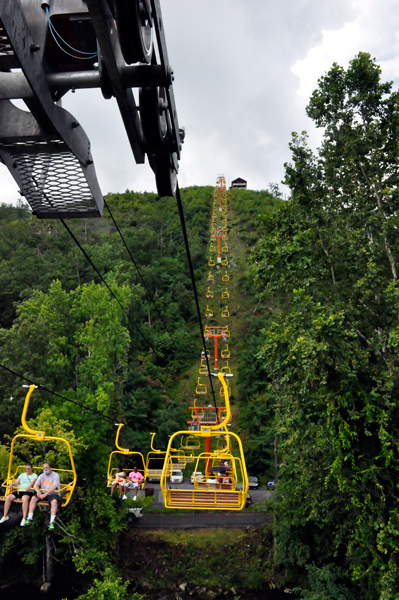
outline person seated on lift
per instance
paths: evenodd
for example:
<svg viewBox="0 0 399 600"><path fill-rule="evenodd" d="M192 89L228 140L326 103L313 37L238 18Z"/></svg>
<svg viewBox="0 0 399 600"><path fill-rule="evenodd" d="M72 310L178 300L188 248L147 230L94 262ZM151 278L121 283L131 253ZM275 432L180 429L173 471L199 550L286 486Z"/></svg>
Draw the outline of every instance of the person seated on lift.
<svg viewBox="0 0 399 600"><path fill-rule="evenodd" d="M29 502L32 497L36 492L32 489L38 477L33 471L33 467L29 462L25 466L25 472L21 474L18 478L9 485L10 494L6 498L4 506L4 512L3 516L0 520L0 524L8 520L9 520L8 514L11 506L11 503L18 498L22 499L22 505L23 517L19 526L25 526L28 514Z"/></svg>
<svg viewBox="0 0 399 600"><path fill-rule="evenodd" d="M125 483L126 489L129 487L134 487L134 492L135 494L133 500L137 500L137 491L139 487L140 482L143 478L143 475L138 471L136 465L133 469L133 471L129 473L129 477L130 481L126 485ZM123 499L127 499L127 495L123 495Z"/></svg>
<svg viewBox="0 0 399 600"><path fill-rule="evenodd" d="M125 484L125 480L126 476L125 473L119 465L114 479L111 483L111 489L110 496L112 497L116 487L117 485L119 489L120 498L122 498L123 494L123 488Z"/></svg>
<svg viewBox="0 0 399 600"><path fill-rule="evenodd" d="M58 508L62 500L60 489L60 479L58 474L52 470L50 465L47 461L43 466L43 473L38 478L34 485L36 495L30 499L28 518L25 525L31 525L33 519L33 515L36 508L37 502L45 500L49 503L51 515L50 518L49 530L54 530L54 523Z"/></svg>

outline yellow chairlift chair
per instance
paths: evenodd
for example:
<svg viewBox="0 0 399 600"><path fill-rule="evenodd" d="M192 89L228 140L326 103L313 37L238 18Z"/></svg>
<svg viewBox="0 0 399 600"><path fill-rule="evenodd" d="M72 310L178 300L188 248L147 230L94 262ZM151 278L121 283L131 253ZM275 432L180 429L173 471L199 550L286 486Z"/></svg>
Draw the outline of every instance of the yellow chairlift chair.
<svg viewBox="0 0 399 600"><path fill-rule="evenodd" d="M227 287L226 289L223 293L222 291L222 299L228 299L229 297L229 293Z"/></svg>
<svg viewBox="0 0 399 600"><path fill-rule="evenodd" d="M221 372L226 373L224 374L229 374L231 373L231 369L230 369L228 361L226 361L226 365L221 368Z"/></svg>
<svg viewBox="0 0 399 600"><path fill-rule="evenodd" d="M198 394L207 394L207 388L205 384L201 384L200 382L200 378L198 378L198 381L196 387L195 393Z"/></svg>
<svg viewBox="0 0 399 600"><path fill-rule="evenodd" d="M222 260L221 265L224 266L228 266L229 264L227 257L226 257Z"/></svg>
<svg viewBox="0 0 399 600"><path fill-rule="evenodd" d="M230 399L231 394L231 390L230 386L227 385L226 388L227 386L227 392ZM220 391L220 397L224 397L224 390L221 386ZM222 374L224 374L223 372Z"/></svg>
<svg viewBox="0 0 399 600"><path fill-rule="evenodd" d="M219 439L217 441L217 450L228 453L232 450L231 449L230 439L228 435L220 435Z"/></svg>
<svg viewBox="0 0 399 600"><path fill-rule="evenodd" d="M208 450L201 452L195 457L194 472L199 474L193 478L193 485L184 484L178 488L174 487L166 476L167 466L172 460L171 448L176 437L192 435L191 431L178 431L170 437L163 473L161 479L161 488L166 508L194 509L235 510L241 510L245 505L248 489L248 480L243 449L240 438L234 433L228 431L227 427L231 417L231 413L228 389L225 378L229 376L219 372L218 374L212 374L221 382L225 400L226 410L225 417L220 423L202 425L196 435L199 439L204 438L206 443L208 439ZM221 436L228 437L228 443L217 446L218 442L214 444L214 450L210 442L218 440ZM233 450L232 441L235 446Z"/></svg>
<svg viewBox="0 0 399 600"><path fill-rule="evenodd" d="M162 474L163 466L166 454L166 451L155 449L153 443L156 433L151 433L151 443L150 441L151 451L147 454L145 466L145 480L147 481L160 480ZM171 450L174 460L179 460L182 465L184 462L184 467L178 467L174 464L169 466L166 473L166 477L170 477L173 468L184 468L185 466L184 457L180 456L178 451L172 448Z"/></svg>
<svg viewBox="0 0 399 600"><path fill-rule="evenodd" d="M210 289L210 287L208 287L206 295L206 298L213 298L214 296L213 290L212 292Z"/></svg>
<svg viewBox="0 0 399 600"><path fill-rule="evenodd" d="M201 359L201 362L199 370L199 374L202 375L208 375L208 368L205 359Z"/></svg>
<svg viewBox="0 0 399 600"><path fill-rule="evenodd" d="M227 326L223 333L223 341L227 341L230 337L230 333L228 329L228 326Z"/></svg>
<svg viewBox="0 0 399 600"><path fill-rule="evenodd" d="M209 247L209 252L215 252L216 250L216 248L214 244L212 242Z"/></svg>
<svg viewBox="0 0 399 600"><path fill-rule="evenodd" d="M205 313L206 318L209 318L213 317L213 312L209 307L208 305L207 305Z"/></svg>
<svg viewBox="0 0 399 600"><path fill-rule="evenodd" d="M228 306L226 306L221 312L221 317L224 318L228 318L230 316L229 313Z"/></svg>
<svg viewBox="0 0 399 600"><path fill-rule="evenodd" d="M210 271L207 278L207 281L212 282L214 282L214 277L211 273Z"/></svg>
<svg viewBox="0 0 399 600"><path fill-rule="evenodd" d="M215 262L212 258L209 258L208 265L211 266L215 266L216 263Z"/></svg>
<svg viewBox="0 0 399 600"><path fill-rule="evenodd" d="M193 451L201 449L201 446L200 439L197 435L193 435L191 434L186 436L182 435L181 437L180 446L181 449L186 450Z"/></svg>
<svg viewBox="0 0 399 600"><path fill-rule="evenodd" d="M137 466L137 470L143 475L143 479L140 480L139 487L140 490L144 488L145 483L147 476L146 462L142 453L123 448L119 445L119 438L120 432L124 424L120 423L115 425L118 427L115 440L115 445L117 450L112 451L109 458L107 474L107 487L111 487L116 474L118 470L117 466L113 466L115 463L115 458L117 463L120 463L123 457L128 457L128 464L126 467L126 458L123 461L125 465L122 470L126 473L126 483L128 483L128 473L133 471L134 466ZM127 488L126 495L135 493Z"/></svg>
<svg viewBox="0 0 399 600"><path fill-rule="evenodd" d="M67 440L61 437L47 436L44 431L36 431L31 429L26 423L26 419L30 398L37 386L33 385L28 386L24 384L23 388L29 388L25 400L21 419L22 427L27 433L18 434L13 437L10 450L7 478L1 485L5 490L4 495L0 496L0 501L4 501L11 492L9 486L25 471L25 463L19 464L14 471L13 464L17 459L15 450L15 446L18 441L28 440L32 440L41 444L48 442L55 442L59 448L64 448L67 452L69 467L64 469L52 467L52 471L56 472L60 477L60 492L62 496L61 506L64 507L70 502L77 480L77 476L70 444ZM33 471L42 471L42 466L33 466ZM39 501L38 505L48 506L48 501ZM22 498L17 498L14 502L18 504L22 503Z"/></svg>
<svg viewBox="0 0 399 600"><path fill-rule="evenodd" d="M226 272L222 277L222 281L224 282L228 282L230 278L227 272L226 270Z"/></svg>
<svg viewBox="0 0 399 600"><path fill-rule="evenodd" d="M225 246L222 246L221 251L224 253L228 253L229 250L227 245L223 245Z"/></svg>
<svg viewBox="0 0 399 600"><path fill-rule="evenodd" d="M229 359L230 357L230 352L228 346L227 344L225 348L221 352L221 358L225 359Z"/></svg>

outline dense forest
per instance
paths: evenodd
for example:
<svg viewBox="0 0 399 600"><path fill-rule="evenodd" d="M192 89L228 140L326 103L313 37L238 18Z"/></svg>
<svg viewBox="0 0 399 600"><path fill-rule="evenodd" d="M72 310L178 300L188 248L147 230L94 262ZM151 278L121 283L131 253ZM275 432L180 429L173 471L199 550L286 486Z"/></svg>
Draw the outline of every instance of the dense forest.
<svg viewBox="0 0 399 600"><path fill-rule="evenodd" d="M69 226L104 278L109 290L59 221L37 221L24 205L0 207L0 363L3 367L0 380L0 471L5 475L11 437L19 428L24 392L16 372L60 395L35 390L30 410L31 425L68 437L74 450L80 480L72 502L62 514L55 541L58 576L73 579L83 598L131 599L147 593L129 584L145 556L135 546L137 542L160 560L152 575L153 585L174 590L180 578L192 573L200 587L202 567L211 560L214 569L230 573L239 592L271 587L288 588L306 600L395 600L399 595L398 418L399 347L398 218L399 94L381 80L381 70L368 54L359 53L346 70L335 64L319 81L306 109L309 117L324 131L323 143L315 153L308 145L306 132L292 134L292 161L286 165L285 183L293 194L287 203L276 197L276 185L265 191L235 190L229 196L230 228L229 243L234 251L231 273L235 292L232 304L234 347L231 364L238 377L232 388L233 423L243 440L249 473L276 480L274 496L260 509L269 511L271 525L233 540L225 531L224 555L220 554L221 537L201 543L171 536L144 541L127 526L123 509L105 491L106 463L114 442L116 422L125 422L122 445L148 451L151 431L157 431L158 447L165 446L169 435L185 423L192 398L201 343L177 210L174 199L139 193L110 194L105 198L124 236L130 256L106 210L101 220L69 221ZM204 311L212 187L191 187L181 190L198 290ZM43 522L38 518L29 530L0 531L2 582L15 579L15 560L22 561L27 580L39 580L43 549ZM21 446L21 460L40 461L49 456L60 464L66 459L56 448ZM173 569L165 568L169 556L174 558ZM204 568L204 580L213 574Z"/></svg>

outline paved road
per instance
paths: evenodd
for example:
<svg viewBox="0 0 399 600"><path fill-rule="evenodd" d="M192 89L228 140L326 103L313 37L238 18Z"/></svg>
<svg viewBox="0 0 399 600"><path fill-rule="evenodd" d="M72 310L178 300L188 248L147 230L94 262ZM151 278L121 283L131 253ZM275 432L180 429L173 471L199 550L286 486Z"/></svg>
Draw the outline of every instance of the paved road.
<svg viewBox="0 0 399 600"><path fill-rule="evenodd" d="M219 511L210 513L202 511L191 511L187 510L185 514L179 515L168 512L162 512L158 514L144 514L144 516L134 522L134 527L142 529L179 528L187 529L192 528L213 528L220 527L224 528L249 527L258 526L270 520L270 516L263 512L245 512L239 511L229 512Z"/></svg>

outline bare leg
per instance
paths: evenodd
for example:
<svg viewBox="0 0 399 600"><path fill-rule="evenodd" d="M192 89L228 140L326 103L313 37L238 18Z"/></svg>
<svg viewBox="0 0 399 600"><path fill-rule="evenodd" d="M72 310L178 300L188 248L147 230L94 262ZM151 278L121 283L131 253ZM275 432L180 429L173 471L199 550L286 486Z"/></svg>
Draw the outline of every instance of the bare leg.
<svg viewBox="0 0 399 600"><path fill-rule="evenodd" d="M120 498L122 498L123 494L123 484L119 484L119 488Z"/></svg>
<svg viewBox="0 0 399 600"><path fill-rule="evenodd" d="M51 502L51 515L54 516L57 514L58 504L57 500L55 499L54 498Z"/></svg>
<svg viewBox="0 0 399 600"><path fill-rule="evenodd" d="M6 499L4 505L4 512L3 517L7 517L8 513L10 509L11 503L15 500L15 496L13 494L9 494Z"/></svg>
<svg viewBox="0 0 399 600"><path fill-rule="evenodd" d="M22 503L23 519L26 520L28 515L29 503L30 498L28 495L24 495L22 498Z"/></svg>
<svg viewBox="0 0 399 600"><path fill-rule="evenodd" d="M33 496L30 501L29 508L29 513L34 513L38 500L37 496Z"/></svg>
<svg viewBox="0 0 399 600"><path fill-rule="evenodd" d="M111 487L111 491L110 494L112 497L115 490L117 483L113 483Z"/></svg>

